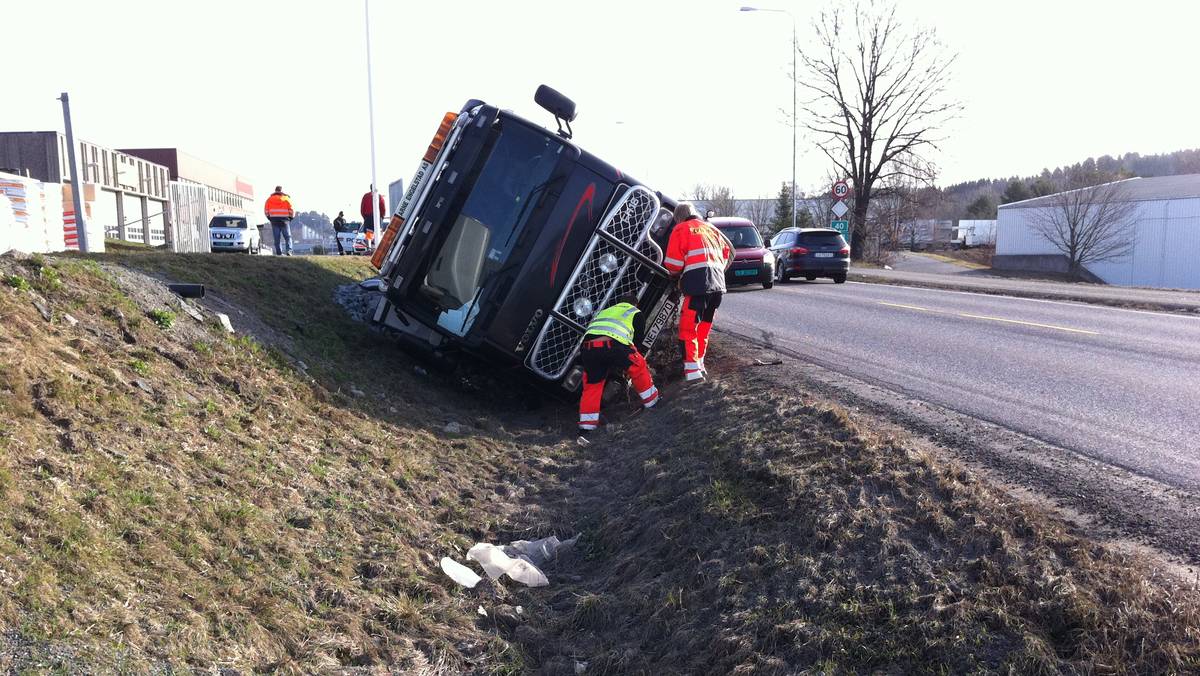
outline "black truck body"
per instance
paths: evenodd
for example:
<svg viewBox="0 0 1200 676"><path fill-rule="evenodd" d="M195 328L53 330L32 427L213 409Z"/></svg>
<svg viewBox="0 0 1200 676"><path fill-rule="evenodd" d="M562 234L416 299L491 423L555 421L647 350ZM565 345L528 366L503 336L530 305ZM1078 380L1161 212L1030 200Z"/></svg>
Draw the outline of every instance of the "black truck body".
<svg viewBox="0 0 1200 676"><path fill-rule="evenodd" d="M373 316L414 345L442 357L467 352L501 367L521 366L540 381L561 383L568 391L578 388L580 372L575 364L584 329L594 314L622 295L633 294L644 313L647 329L639 349L648 353L677 306L673 282L661 264L675 203L574 144L566 131L555 133L508 112L474 100L444 122L442 147L431 147L381 244L380 284L385 296Z"/></svg>

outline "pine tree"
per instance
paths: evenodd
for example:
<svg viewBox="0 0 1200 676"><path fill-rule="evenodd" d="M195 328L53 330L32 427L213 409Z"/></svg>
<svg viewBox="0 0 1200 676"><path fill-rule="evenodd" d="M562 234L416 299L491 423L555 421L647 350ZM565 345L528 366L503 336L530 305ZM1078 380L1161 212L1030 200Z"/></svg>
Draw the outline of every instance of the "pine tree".
<svg viewBox="0 0 1200 676"><path fill-rule="evenodd" d="M1009 183L1000 199L1000 204L1005 204L1022 201L1034 197L1023 180L1013 178Z"/></svg>
<svg viewBox="0 0 1200 676"><path fill-rule="evenodd" d="M791 187L789 183L783 181L778 197L774 216L771 221L770 226L770 232L772 234L792 225L792 213L793 203Z"/></svg>
<svg viewBox="0 0 1200 676"><path fill-rule="evenodd" d="M996 206L988 195L981 195L969 205L966 211L966 215L967 219L976 220L988 220L996 218Z"/></svg>

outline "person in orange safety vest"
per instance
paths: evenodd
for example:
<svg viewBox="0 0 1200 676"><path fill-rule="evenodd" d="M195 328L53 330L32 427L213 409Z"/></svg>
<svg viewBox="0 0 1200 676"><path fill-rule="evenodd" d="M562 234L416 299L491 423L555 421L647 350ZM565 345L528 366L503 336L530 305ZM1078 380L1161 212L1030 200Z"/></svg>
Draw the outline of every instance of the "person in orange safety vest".
<svg viewBox="0 0 1200 676"><path fill-rule="evenodd" d="M283 192L281 186L276 186L274 192L268 197L263 211L272 225L275 255L292 255L292 245L290 229L290 222L295 216L295 211L289 195Z"/></svg>
<svg viewBox="0 0 1200 676"><path fill-rule="evenodd" d="M671 274L678 277L680 290L684 296L679 324L679 339L682 344L685 380L690 382L702 380L706 373L704 359L707 349L712 323L725 291L725 271L732 260L733 248L729 241L717 228L702 220L696 209L690 203L682 202L675 208L674 215L675 225L664 254L663 265Z"/></svg>
<svg viewBox="0 0 1200 676"><path fill-rule="evenodd" d="M589 433L597 429L600 423L600 408L606 382L610 373L627 374L633 382L644 408L650 409L659 402L659 393L653 382L648 366L636 346L645 327L639 316L640 310L636 306L637 299L633 296L622 296L615 303L595 314L587 328L580 351L580 363L584 370L578 429L580 445L586 445Z"/></svg>

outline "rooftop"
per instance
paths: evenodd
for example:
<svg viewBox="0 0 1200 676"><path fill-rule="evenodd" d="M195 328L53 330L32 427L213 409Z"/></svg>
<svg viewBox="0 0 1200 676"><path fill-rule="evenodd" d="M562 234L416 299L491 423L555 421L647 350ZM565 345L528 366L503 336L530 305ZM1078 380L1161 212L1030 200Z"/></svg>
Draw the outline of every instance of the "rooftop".
<svg viewBox="0 0 1200 676"><path fill-rule="evenodd" d="M1200 173L1183 175L1142 178L1132 178L1115 182L1122 186L1125 201L1140 201L1174 199L1200 198ZM1055 195L1049 195L1022 201L1000 205L1000 209L1038 207L1050 205Z"/></svg>

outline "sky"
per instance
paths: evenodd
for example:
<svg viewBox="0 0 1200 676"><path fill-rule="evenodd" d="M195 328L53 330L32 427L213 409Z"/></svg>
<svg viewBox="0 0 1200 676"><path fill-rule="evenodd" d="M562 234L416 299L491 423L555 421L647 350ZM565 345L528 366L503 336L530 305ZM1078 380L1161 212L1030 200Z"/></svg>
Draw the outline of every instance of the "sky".
<svg viewBox="0 0 1200 676"><path fill-rule="evenodd" d="M772 197L791 176L791 20L786 13L739 12L742 1L707 0L442 2L370 0L377 178L381 189L398 178L408 182L445 111L457 111L468 98L481 99L553 128L553 118L532 102L538 84L549 84L576 101L575 142L663 193L683 197L697 184L728 185L739 198ZM109 147L176 147L252 179L260 200L281 183L301 210L352 213L371 180L364 7L363 1L185 0L5 0L0 35L7 63L0 96L0 131L62 129L59 92L69 91L76 136ZM978 178L1024 175L1106 154L1153 153L1200 147L1195 45L1200 3L1178 0L1101 3L1078 0L1006 0L1002 2L898 0L898 14L909 24L933 27L955 60L949 93L965 106L933 154L942 185ZM800 190L822 189L831 165L800 132L797 180ZM794 16L802 49L816 14L833 3L771 1L762 7L786 9Z"/></svg>

